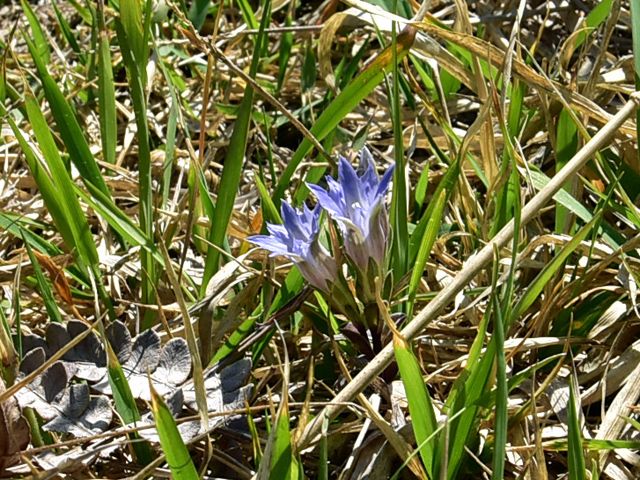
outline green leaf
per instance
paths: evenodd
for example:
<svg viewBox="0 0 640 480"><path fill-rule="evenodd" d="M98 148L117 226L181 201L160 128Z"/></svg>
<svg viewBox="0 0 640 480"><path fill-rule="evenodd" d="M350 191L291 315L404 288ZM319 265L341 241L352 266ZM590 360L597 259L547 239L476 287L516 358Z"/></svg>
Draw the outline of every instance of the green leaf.
<svg viewBox="0 0 640 480"><path fill-rule="evenodd" d="M48 72L47 65L42 59L36 46L30 38L25 35L25 39L42 83L45 95L47 99L58 130L72 161L80 173L85 184L92 184L110 198L110 193L84 135L83 131L79 124L73 109L66 99L56 82Z"/></svg>
<svg viewBox="0 0 640 480"><path fill-rule="evenodd" d="M420 454L426 470L430 478L437 478L434 471L434 460L436 433L438 427L433 406L425 385L418 361L405 340L394 337L394 351L401 378L405 388L414 433Z"/></svg>
<svg viewBox="0 0 640 480"><path fill-rule="evenodd" d="M447 192L442 190L438 197L434 197L435 205L428 219L415 261L412 265L411 277L409 282L408 299L408 318L412 318L412 314L417 292L419 287L427 260L435 243L441 225L447 198Z"/></svg>
<svg viewBox="0 0 640 480"><path fill-rule="evenodd" d="M146 82L146 64L148 52L147 41L147 32L142 30L143 26L142 13L139 2L135 0L122 0L121 5L121 17L114 22L126 70L137 128L138 150L139 189L138 194L140 204L139 208L140 228L147 238L154 238L154 221L153 217L154 207L151 167L150 145L145 88ZM152 305L156 303L156 286L158 274L156 263L152 255L147 251L143 251L141 255L142 278L141 289L141 303ZM141 325L143 330L149 328L155 324L157 315L151 310L145 308Z"/></svg>
<svg viewBox="0 0 640 480"><path fill-rule="evenodd" d="M45 64L49 64L50 60L50 54L49 43L42 29L40 20L38 19L27 0L21 0L21 4L32 31L35 50L38 56Z"/></svg>
<svg viewBox="0 0 640 480"><path fill-rule="evenodd" d="M150 379L149 382L152 403L151 408L156 424L161 446L166 458L172 474L172 478L179 480L198 480L200 477L194 465L190 454L186 446L183 441L174 419L170 411L164 402L161 396L156 392Z"/></svg>
<svg viewBox="0 0 640 480"><path fill-rule="evenodd" d="M125 425L133 423L140 420L139 412L134 398L123 370L109 342L105 341L104 343L107 354L108 368L108 378L111 389L116 410L122 419ZM128 435L133 442L132 445L138 461L144 464L148 464L153 460L153 456L150 446L147 442L141 442L140 437L136 431Z"/></svg>
<svg viewBox="0 0 640 480"><path fill-rule="evenodd" d="M598 28L611 14L613 0L601 0L595 4L594 8L590 11L585 20L584 24L585 30L581 30L577 35L575 42L575 47L576 49L584 43L590 34Z"/></svg>
<svg viewBox="0 0 640 480"><path fill-rule="evenodd" d="M104 15L101 7L102 3L98 2L97 16L98 22L98 43L97 47L98 61L98 102L101 138L103 157L106 162L114 164L116 160L117 132L117 124L115 91L109 44L108 32L104 23Z"/></svg>
<svg viewBox="0 0 640 480"><path fill-rule="evenodd" d="M208 248L201 290L203 294L211 277L218 270L220 262L220 251L217 247L222 248L226 235L241 177L249 131L249 124L253 108L253 101L254 91L251 85L247 84L243 98L234 127L225 159L220 181L215 212L215 222L211 227L209 240L213 245ZM249 74L254 79L256 75L258 68L262 46L269 40L265 31L270 20L270 8L271 2L267 1L265 5L259 32L257 38Z"/></svg>
<svg viewBox="0 0 640 480"><path fill-rule="evenodd" d="M291 433L289 429L289 420L288 411L281 409L276 422L275 439L270 471L269 476L269 480L293 480L298 477L293 473L297 471L295 464L295 458L292 452L291 437Z"/></svg>
<svg viewBox="0 0 640 480"><path fill-rule="evenodd" d="M33 267L37 283L46 309L49 316L49 320L58 323L62 323L62 318L56 303L49 283L46 279L42 271L41 267L28 242L23 237L23 242L26 248L30 260Z"/></svg>
<svg viewBox="0 0 640 480"><path fill-rule="evenodd" d="M579 400L576 396L575 388L573 378L569 379L570 395L568 409L568 471L570 480L586 480L586 469L584 453L582 442L582 431L579 414L578 405Z"/></svg>

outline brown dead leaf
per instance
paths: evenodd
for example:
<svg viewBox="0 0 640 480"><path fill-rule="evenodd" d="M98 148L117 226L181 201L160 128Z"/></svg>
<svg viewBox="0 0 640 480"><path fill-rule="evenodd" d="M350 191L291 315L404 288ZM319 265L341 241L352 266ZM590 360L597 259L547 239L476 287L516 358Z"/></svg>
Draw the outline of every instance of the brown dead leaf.
<svg viewBox="0 0 640 480"><path fill-rule="evenodd" d="M56 263L52 261L51 257L42 254L34 250L34 253L39 263L48 273L55 289L57 293L71 308L74 304L69 284L62 268L59 267Z"/></svg>
<svg viewBox="0 0 640 480"><path fill-rule="evenodd" d="M19 458L19 452L27 447L30 441L30 434L28 425L26 421L22 416L15 398L12 397L0 403L0 475L3 473L4 469L16 463ZM4 382L0 377L0 393L3 393L6 389Z"/></svg>

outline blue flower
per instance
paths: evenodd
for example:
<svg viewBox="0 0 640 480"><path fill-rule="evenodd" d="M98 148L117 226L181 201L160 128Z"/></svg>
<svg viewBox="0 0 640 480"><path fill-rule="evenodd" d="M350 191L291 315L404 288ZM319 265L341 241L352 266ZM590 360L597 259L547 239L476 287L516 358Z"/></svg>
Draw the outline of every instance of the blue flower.
<svg viewBox="0 0 640 480"><path fill-rule="evenodd" d="M345 252L362 272L367 272L371 258L379 268L383 267L389 235L389 219L385 204L385 198L393 174L394 166L390 166L381 179L377 174L372 156L368 150L364 147L360 153L360 176L345 158L339 157L338 182L331 177L327 177L328 190L309 184L308 186L316 195L319 205L326 210L339 225L343 236Z"/></svg>
<svg viewBox="0 0 640 480"><path fill-rule="evenodd" d="M312 210L305 205L302 210L296 210L283 200L281 210L283 225L267 223L267 229L270 235L259 235L248 237L249 241L270 252L270 257L281 256L287 257L295 263L303 276L311 285L320 290L328 292L338 276L338 267L336 262L329 252L318 240L319 228L319 220L321 209L318 205Z"/></svg>

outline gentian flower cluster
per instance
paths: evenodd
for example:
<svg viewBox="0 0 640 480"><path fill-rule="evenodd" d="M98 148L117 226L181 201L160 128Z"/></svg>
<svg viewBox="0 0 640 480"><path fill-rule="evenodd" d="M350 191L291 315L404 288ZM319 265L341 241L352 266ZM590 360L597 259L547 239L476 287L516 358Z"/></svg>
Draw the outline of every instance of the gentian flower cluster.
<svg viewBox="0 0 640 480"><path fill-rule="evenodd" d="M370 306L375 305L374 288L375 280L384 276L386 256L390 232L389 218L384 199L389 189L394 167L389 168L381 178L377 174L371 153L365 148L360 153L360 164L358 173L345 158L339 157L338 178L326 177L327 189L314 185L308 185L318 202L315 208L309 209L306 205L298 212L286 202L282 203L282 225L267 224L268 235L251 236L248 240L270 252L270 256L283 256L292 260L308 283L325 294L326 298L359 326L370 328L377 324L377 320L369 315ZM319 240L321 211L326 211L329 218L335 221L342 238L342 249L354 270L356 299L342 274L342 269L335 258L342 258L335 252L331 253Z"/></svg>

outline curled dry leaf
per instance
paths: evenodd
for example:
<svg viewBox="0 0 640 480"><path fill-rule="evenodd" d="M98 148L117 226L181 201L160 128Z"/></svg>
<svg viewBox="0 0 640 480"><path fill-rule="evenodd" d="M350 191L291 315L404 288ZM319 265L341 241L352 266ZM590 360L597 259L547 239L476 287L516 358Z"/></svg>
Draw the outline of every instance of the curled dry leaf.
<svg viewBox="0 0 640 480"><path fill-rule="evenodd" d="M154 387L159 394L164 396L173 392L187 379L191 370L191 359L186 341L182 338L173 338L163 346L157 333L152 330L148 330L134 338L132 343L125 326L119 322L115 322L108 333L110 342L121 364L134 397L146 400L151 400L148 379L149 374L153 382ZM111 394L111 388L106 374L92 387L101 393Z"/></svg>
<svg viewBox="0 0 640 480"><path fill-rule="evenodd" d="M106 374L106 357L104 349L97 335L92 332L79 343L63 355L62 362L67 370L69 376L90 381L97 381ZM38 348L42 349L47 359L65 347L74 338L83 333L89 328L85 323L75 320L69 320L65 326L59 323L51 323L47 325L45 332L45 338L35 335L25 335L23 342L25 353Z"/></svg>
<svg viewBox="0 0 640 480"><path fill-rule="evenodd" d="M18 453L28 445L30 440L30 435L28 425L22 416L17 402L15 398L10 398L0 403L0 476L5 468L15 463L18 459ZM0 394L6 390L5 384L0 377Z"/></svg>
<svg viewBox="0 0 640 480"><path fill-rule="evenodd" d="M80 383L68 385L69 379L65 365L61 362L56 362L33 382L17 392L15 397L22 408L31 407L47 422L42 428L47 431L70 433L77 437L91 436L106 431L111 423L112 419L112 412L108 398L102 395L91 397L87 383ZM45 354L43 348L36 348L28 353L21 366L21 373L28 374L45 361Z"/></svg>

